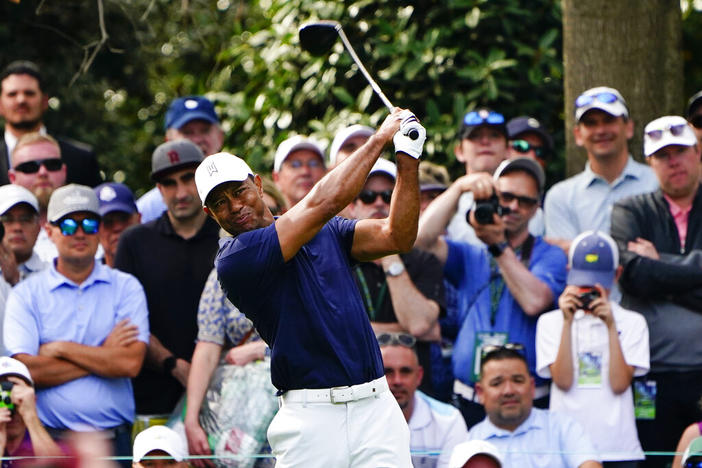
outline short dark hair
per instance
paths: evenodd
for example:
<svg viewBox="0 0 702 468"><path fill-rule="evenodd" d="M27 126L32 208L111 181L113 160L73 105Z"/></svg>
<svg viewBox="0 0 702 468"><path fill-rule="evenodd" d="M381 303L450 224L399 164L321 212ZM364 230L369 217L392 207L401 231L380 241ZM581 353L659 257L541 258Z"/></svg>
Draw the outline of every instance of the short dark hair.
<svg viewBox="0 0 702 468"><path fill-rule="evenodd" d="M43 93L45 90L45 81L38 65L33 62L26 60L18 60L10 63L0 73L0 91L1 89L1 84L4 79L11 75L25 74L31 76L37 80L40 89Z"/></svg>
<svg viewBox="0 0 702 468"><path fill-rule="evenodd" d="M484 366L490 361L495 360L516 359L522 361L527 369L527 373L531 376L528 363L523 353L515 349L511 349L506 347L501 347L493 351L487 353L482 359L480 368L482 377Z"/></svg>

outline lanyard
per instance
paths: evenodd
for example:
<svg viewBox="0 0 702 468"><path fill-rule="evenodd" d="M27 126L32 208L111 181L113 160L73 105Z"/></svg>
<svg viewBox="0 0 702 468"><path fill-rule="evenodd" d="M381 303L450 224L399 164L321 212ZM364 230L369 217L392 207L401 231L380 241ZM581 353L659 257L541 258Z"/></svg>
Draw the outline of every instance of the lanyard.
<svg viewBox="0 0 702 468"><path fill-rule="evenodd" d="M495 326L495 321L499 306L500 299L504 290L505 283L501 275L496 261L494 257L490 256L490 299L491 309L490 318L491 328ZM529 235L523 244L514 249L516 255L520 257L520 260L528 270L534 241L533 236Z"/></svg>
<svg viewBox="0 0 702 468"><path fill-rule="evenodd" d="M364 275L359 265L356 265L354 270L360 282L368 314L371 321L375 321L376 313L380 308L385 298L387 291L387 282L383 280L383 283L376 299L375 304L372 301L370 292Z"/></svg>

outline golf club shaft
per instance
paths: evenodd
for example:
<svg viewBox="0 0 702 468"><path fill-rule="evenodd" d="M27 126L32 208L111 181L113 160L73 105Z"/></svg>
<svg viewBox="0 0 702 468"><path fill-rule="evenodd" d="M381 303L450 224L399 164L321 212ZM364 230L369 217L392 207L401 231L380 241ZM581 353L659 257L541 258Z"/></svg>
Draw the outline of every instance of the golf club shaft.
<svg viewBox="0 0 702 468"><path fill-rule="evenodd" d="M366 69L355 52L342 29L340 24L335 28L345 47L351 56L353 60L359 68L375 92L383 102L389 112L392 112L394 108L393 104L389 100L382 91L378 84L375 82Z"/></svg>

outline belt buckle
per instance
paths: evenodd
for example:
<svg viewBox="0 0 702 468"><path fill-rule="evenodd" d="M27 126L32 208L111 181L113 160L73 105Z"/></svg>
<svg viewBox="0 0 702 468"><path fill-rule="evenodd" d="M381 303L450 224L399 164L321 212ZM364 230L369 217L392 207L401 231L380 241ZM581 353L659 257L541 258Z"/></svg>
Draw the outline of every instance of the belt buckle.
<svg viewBox="0 0 702 468"><path fill-rule="evenodd" d="M345 403L349 401L351 401L353 392L352 388L349 386L341 386L337 387L331 387L329 391L330 395L330 400L332 404L338 404ZM351 394L351 398L343 398L343 396L340 400L336 400L334 395L334 391L337 390L348 390L346 389L350 390Z"/></svg>

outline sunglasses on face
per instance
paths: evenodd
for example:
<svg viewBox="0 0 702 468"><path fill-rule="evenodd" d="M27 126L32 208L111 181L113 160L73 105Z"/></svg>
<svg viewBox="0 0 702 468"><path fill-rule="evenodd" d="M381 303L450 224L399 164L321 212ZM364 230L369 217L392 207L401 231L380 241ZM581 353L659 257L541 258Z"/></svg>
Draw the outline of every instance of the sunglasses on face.
<svg viewBox="0 0 702 468"><path fill-rule="evenodd" d="M517 195L510 192L498 192L498 198L501 203L508 204L512 203L516 199L519 206L526 209L534 207L538 203L538 199L526 196L521 195Z"/></svg>
<svg viewBox="0 0 702 468"><path fill-rule="evenodd" d="M702 129L702 114L698 114L693 116L689 119L690 124L696 128L698 129Z"/></svg>
<svg viewBox="0 0 702 468"><path fill-rule="evenodd" d="M33 223L36 219L37 215L35 214L24 214L18 216L4 215L0 216L0 221L4 224L8 224L16 222L20 224L25 225Z"/></svg>
<svg viewBox="0 0 702 468"><path fill-rule="evenodd" d="M702 460L688 460L683 466L683 468L702 468Z"/></svg>
<svg viewBox="0 0 702 468"><path fill-rule="evenodd" d="M523 353L525 347L520 343L506 343L502 345L486 345L482 347L481 352L483 358L490 354L503 350L507 350L514 351L521 353Z"/></svg>
<svg viewBox="0 0 702 468"><path fill-rule="evenodd" d="M290 161L284 161L288 166L294 169L298 169L304 166L308 167L310 169L315 169L322 168L323 164L318 160L310 160L305 162L298 160L292 160Z"/></svg>
<svg viewBox="0 0 702 468"><path fill-rule="evenodd" d="M524 140L515 140L511 143L511 147L515 150L520 153L527 153L531 150L533 150L536 157L541 158L545 155L545 150L543 146L535 146L531 144Z"/></svg>
<svg viewBox="0 0 702 468"><path fill-rule="evenodd" d="M50 158L41 160L29 161L19 164L13 168L17 171L27 174L33 174L39 171L41 166L45 167L47 171L51 172L55 172L60 170L63 164L62 160L59 158Z"/></svg>
<svg viewBox="0 0 702 468"><path fill-rule="evenodd" d="M488 112L482 111L471 111L464 116L464 125L474 126L484 124L497 125L505 123L505 119L503 115L499 113L492 111Z"/></svg>
<svg viewBox="0 0 702 468"><path fill-rule="evenodd" d="M597 94L591 95L580 95L575 101L575 107L580 108L589 105L594 101L597 100L603 103L610 104L615 102L620 99L614 94L610 92L602 92Z"/></svg>
<svg viewBox="0 0 702 468"><path fill-rule="evenodd" d="M376 336L379 346L393 345L397 345L406 347L411 348L415 346L416 340L414 336L404 333L389 333L385 332L379 334Z"/></svg>
<svg viewBox="0 0 702 468"><path fill-rule="evenodd" d="M671 125L666 128L653 130L646 132L646 136L652 141L656 141L660 140L663 136L665 132L667 132L674 136L681 136L688 124L678 124L676 125Z"/></svg>
<svg viewBox="0 0 702 468"><path fill-rule="evenodd" d="M80 226L86 235L93 235L98 233L100 220L96 218L86 218L80 221L70 218L63 218L63 219L53 224L59 227L60 231L63 236L71 236L75 234Z"/></svg>
<svg viewBox="0 0 702 468"><path fill-rule="evenodd" d="M392 193L392 189L390 189L380 192L365 190L361 191L358 197L362 203L367 204L371 204L375 202L378 196L380 196L383 202L389 204L391 201Z"/></svg>

